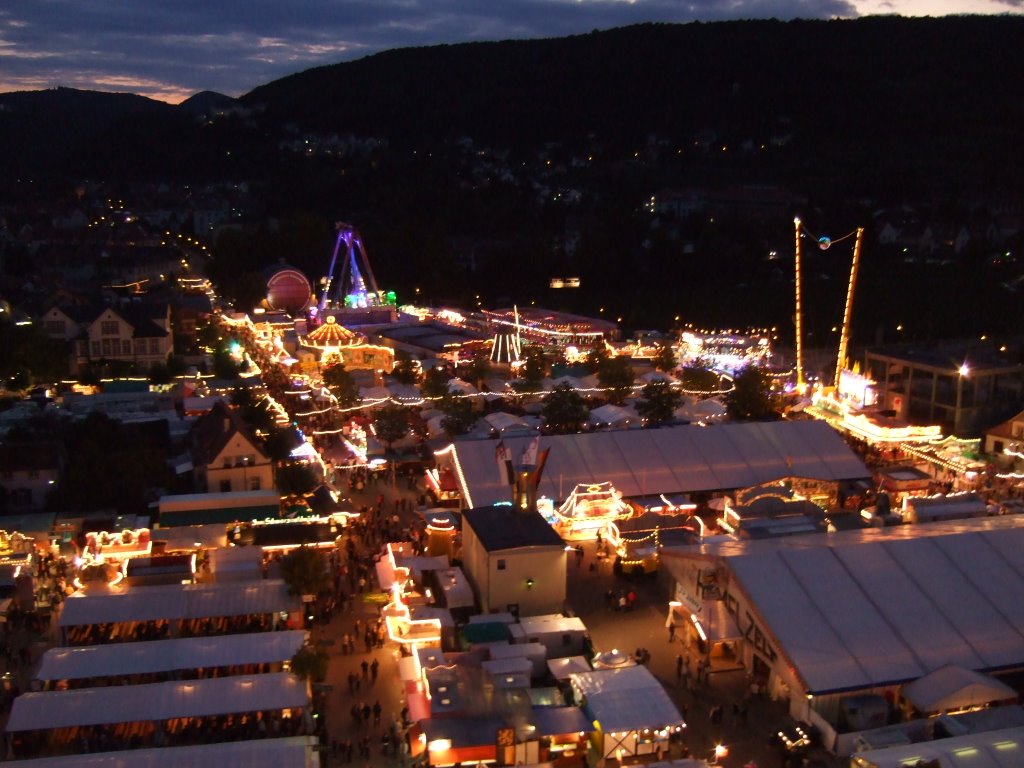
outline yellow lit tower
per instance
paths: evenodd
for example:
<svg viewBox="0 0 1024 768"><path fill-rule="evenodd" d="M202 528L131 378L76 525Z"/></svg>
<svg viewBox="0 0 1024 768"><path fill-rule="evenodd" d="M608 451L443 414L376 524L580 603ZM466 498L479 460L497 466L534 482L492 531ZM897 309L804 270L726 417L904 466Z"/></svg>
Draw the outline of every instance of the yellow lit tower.
<svg viewBox="0 0 1024 768"><path fill-rule="evenodd" d="M851 237L855 237L852 261L840 338L834 382L835 389L839 387L841 373L847 365L847 354L851 324L853 299L859 264L862 239L864 228L859 228L835 240L826 236L814 237L803 225L798 216L794 219L795 289L795 337L797 390L801 395L805 392L807 384L803 368L802 329L801 260L801 240L803 236L808 236L815 240L821 250L827 250L833 245Z"/></svg>

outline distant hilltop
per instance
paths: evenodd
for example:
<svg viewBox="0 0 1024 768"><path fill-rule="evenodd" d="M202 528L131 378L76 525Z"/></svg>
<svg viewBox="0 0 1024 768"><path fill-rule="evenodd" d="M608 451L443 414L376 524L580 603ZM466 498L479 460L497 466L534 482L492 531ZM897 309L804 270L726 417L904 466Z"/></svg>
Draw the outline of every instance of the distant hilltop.
<svg viewBox="0 0 1024 768"><path fill-rule="evenodd" d="M1016 57L1024 32L1024 18L1017 16L918 18L872 17L849 21L741 21L683 25L647 24L557 39L450 45L392 50L355 61L307 70L261 86L237 100L205 90L175 107L135 96L61 89L0 95L0 168L51 167L71 172L121 167L110 144L132 152L143 130L161 142L165 156L189 166L209 159L204 147L215 137L179 130L183 117L236 114L239 104L259 113L258 128L275 143L283 125L299 130L380 137L392 143L422 145L468 136L489 146L528 144L590 135L603 142L636 144L650 136L713 137L724 142L744 136L799 134L813 164L908 152L947 165L956 165L961 151L981 160L999 156L995 170L1008 179L1021 151L1017 130L1024 117L1024 77ZM103 156L95 163L79 162L86 148ZM154 172L178 166L147 158Z"/></svg>

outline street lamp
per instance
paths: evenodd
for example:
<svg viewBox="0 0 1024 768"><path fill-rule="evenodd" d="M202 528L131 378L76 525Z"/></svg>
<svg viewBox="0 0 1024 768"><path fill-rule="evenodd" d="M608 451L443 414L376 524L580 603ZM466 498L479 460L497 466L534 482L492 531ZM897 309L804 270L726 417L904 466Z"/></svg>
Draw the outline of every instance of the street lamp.
<svg viewBox="0 0 1024 768"><path fill-rule="evenodd" d="M712 752L712 763L709 765L715 766L719 765L719 761L720 759L728 756L729 752L728 748L721 744L716 744Z"/></svg>

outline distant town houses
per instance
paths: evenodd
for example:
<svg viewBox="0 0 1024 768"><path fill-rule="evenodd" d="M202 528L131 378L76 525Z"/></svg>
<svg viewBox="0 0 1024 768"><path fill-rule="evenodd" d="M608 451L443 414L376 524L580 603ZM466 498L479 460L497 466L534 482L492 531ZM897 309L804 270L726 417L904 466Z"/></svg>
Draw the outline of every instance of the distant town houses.
<svg viewBox="0 0 1024 768"><path fill-rule="evenodd" d="M69 369L75 375L102 361L130 364L140 371L148 371L167 363L174 350L169 303L149 304L140 302L119 306L53 306L42 315L42 327L50 338L65 341L68 345Z"/></svg>
<svg viewBox="0 0 1024 768"><path fill-rule="evenodd" d="M220 493L265 490L274 488L273 464L269 456L263 451L259 442L247 426L231 408L222 401L218 401L209 411L198 419L190 433L191 454L197 488L199 492Z"/></svg>

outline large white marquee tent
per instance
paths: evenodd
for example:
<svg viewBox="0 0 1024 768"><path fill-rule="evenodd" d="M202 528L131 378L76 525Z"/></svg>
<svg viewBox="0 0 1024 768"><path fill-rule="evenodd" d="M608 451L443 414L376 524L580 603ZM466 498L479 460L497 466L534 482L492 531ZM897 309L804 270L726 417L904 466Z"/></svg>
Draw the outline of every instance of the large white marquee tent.
<svg viewBox="0 0 1024 768"><path fill-rule="evenodd" d="M965 669L992 672L1022 666L1024 657L1024 516L1007 516L761 540L707 543L699 547L681 547L662 553L667 561L695 557L705 567L718 561L727 572L728 592L747 604L773 643L789 660L806 693L817 695L862 690L911 682L952 663Z"/></svg>
<svg viewBox="0 0 1024 768"><path fill-rule="evenodd" d="M180 670L206 669L249 664L278 663L291 659L305 641L305 632L301 630L252 633L210 637L179 638L144 642L53 648L44 653L36 679L47 681L156 673Z"/></svg>
<svg viewBox="0 0 1024 768"><path fill-rule="evenodd" d="M9 732L137 722L154 722L183 718L300 708L308 704L306 683L289 672L238 676L126 686L110 686L61 691L25 693L15 699L6 728Z"/></svg>
<svg viewBox="0 0 1024 768"><path fill-rule="evenodd" d="M299 609L298 599L288 594L286 583L280 580L261 580L243 583L215 583L138 586L122 589L116 588L99 592L87 590L74 594L66 600L58 622L59 627L94 624L227 617L266 614Z"/></svg>
<svg viewBox="0 0 1024 768"><path fill-rule="evenodd" d="M539 446L550 451L538 494L559 500L577 485L610 481L626 498L742 488L789 477L833 481L869 478L869 470L831 426L824 422L804 420L717 425L713 427L685 426L656 429L616 431L542 437ZM451 448L465 505L472 508L509 500L510 494L497 469L494 440L469 440L455 442ZM513 461L517 463L532 437L507 438L503 441Z"/></svg>
<svg viewBox="0 0 1024 768"><path fill-rule="evenodd" d="M283 738L219 743L190 746L156 748L98 753L68 755L18 761L18 765L27 768L169 768L223 768L227 766L243 766L247 768L319 768L320 763L316 736L299 736Z"/></svg>

